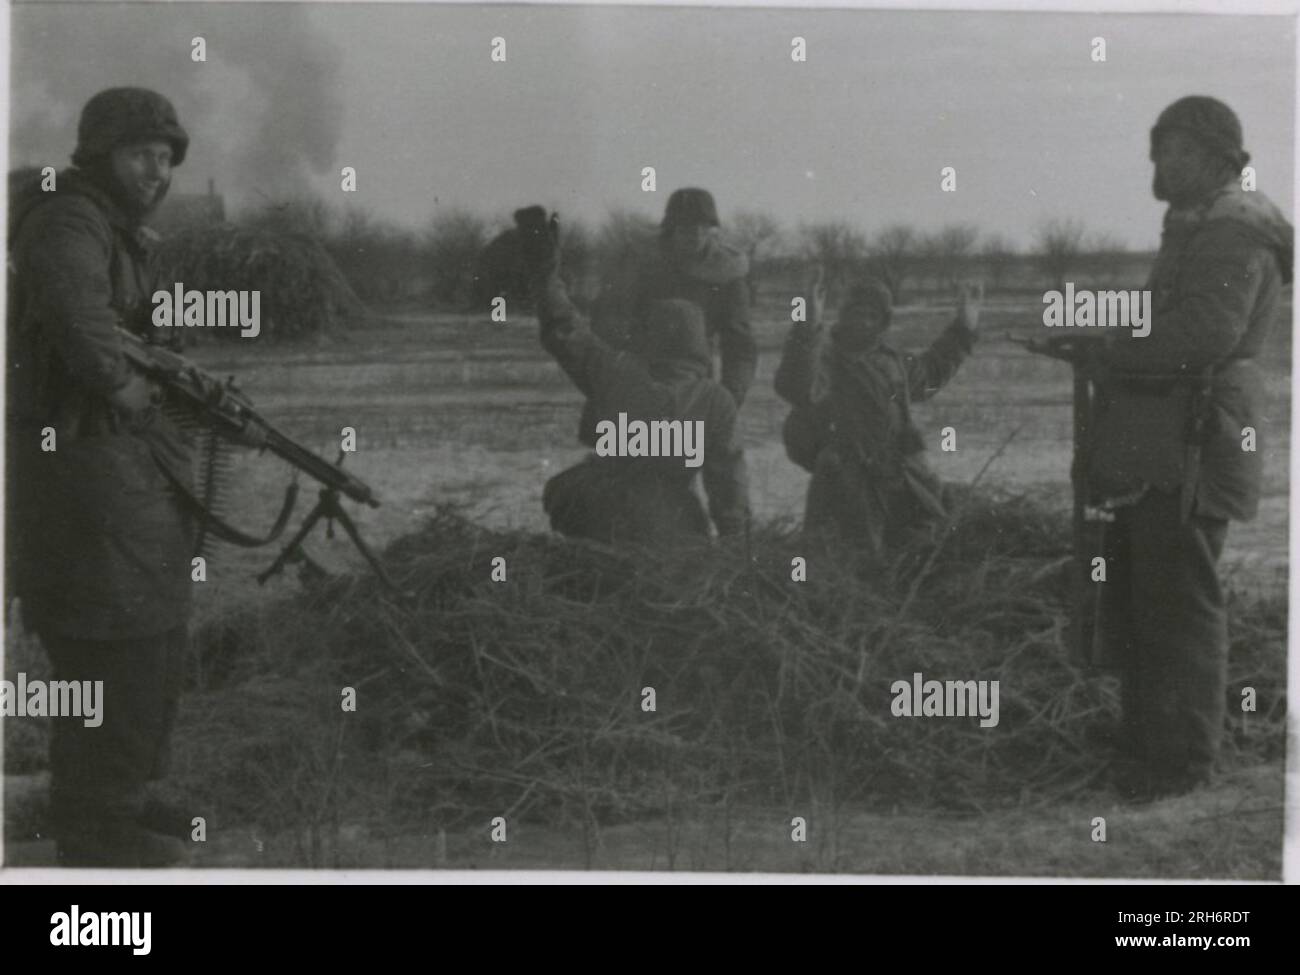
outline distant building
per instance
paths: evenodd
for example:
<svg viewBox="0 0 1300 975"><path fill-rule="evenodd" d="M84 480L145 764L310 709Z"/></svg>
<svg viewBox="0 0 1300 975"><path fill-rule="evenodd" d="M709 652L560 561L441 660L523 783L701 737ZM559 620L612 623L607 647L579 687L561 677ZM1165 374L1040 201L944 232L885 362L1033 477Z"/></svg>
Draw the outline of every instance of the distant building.
<svg viewBox="0 0 1300 975"><path fill-rule="evenodd" d="M225 220L224 198L215 192L215 181L210 179L207 194L170 193L149 223L164 237L174 236L188 231L223 224Z"/></svg>

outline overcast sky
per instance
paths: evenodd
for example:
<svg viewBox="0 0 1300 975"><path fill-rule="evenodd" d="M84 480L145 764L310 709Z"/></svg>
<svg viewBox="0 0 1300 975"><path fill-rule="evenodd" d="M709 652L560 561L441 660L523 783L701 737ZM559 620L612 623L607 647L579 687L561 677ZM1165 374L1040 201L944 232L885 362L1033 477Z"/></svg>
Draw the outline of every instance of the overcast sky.
<svg viewBox="0 0 1300 975"><path fill-rule="evenodd" d="M309 187L413 227L452 207L503 217L518 205L537 201L593 223L613 206L659 214L669 191L684 184L712 188L725 217L738 209L767 210L786 223L844 218L870 232L900 220L928 230L958 220L1026 242L1044 217L1072 215L1136 248L1158 240L1160 207L1149 194L1148 130L1163 106L1186 93L1213 94L1240 114L1261 190L1291 212L1295 87L1293 21L1278 17L538 6L63 4L13 6L10 163L66 164L81 103L98 89L121 83L153 86L172 97L194 140L176 189L202 190L210 176L236 205ZM341 194L337 173L346 164L358 170L358 193ZM190 38L202 34L207 42L207 63L190 61ZM640 191L643 166L657 168L658 194ZM807 38L807 62L791 61L791 37ZM957 192L939 190L944 165L957 171ZM489 59L494 35L506 40L506 62ZM1091 60L1094 36L1106 39L1106 62Z"/></svg>

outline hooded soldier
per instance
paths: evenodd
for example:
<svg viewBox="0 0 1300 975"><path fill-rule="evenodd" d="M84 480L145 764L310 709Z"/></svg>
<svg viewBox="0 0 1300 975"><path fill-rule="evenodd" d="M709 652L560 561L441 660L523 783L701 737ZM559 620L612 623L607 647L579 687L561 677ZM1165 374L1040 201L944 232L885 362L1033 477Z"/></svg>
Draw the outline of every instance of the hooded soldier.
<svg viewBox="0 0 1300 975"><path fill-rule="evenodd" d="M159 465L165 459L179 476L189 477L188 441L156 407L158 392L126 364L114 326L145 333L155 284L148 252L153 238L142 222L166 196L173 168L185 159L189 139L168 99L141 88L114 88L95 95L82 110L72 168L58 174L52 187L31 186L11 205L7 366L7 516L11 593L21 597L27 625L38 634L60 681L103 681L102 725L90 729L80 718L56 718L51 741L51 806L60 863L91 866L159 866L180 859L185 847L159 830L180 834L190 819L150 798L145 784L161 775L180 688L190 604L193 528Z"/></svg>
<svg viewBox="0 0 1300 975"><path fill-rule="evenodd" d="M719 219L715 202L708 190L683 187L670 195L660 227L657 246L640 258L640 265L610 283L598 300L593 324L605 339L620 347L636 346L638 333L646 326L651 303L666 299L682 299L696 304L702 311L711 350L716 343L721 359L720 381L739 408L756 373L757 349L749 321L748 294L745 279L749 269L744 255L718 238Z"/></svg>
<svg viewBox="0 0 1300 975"><path fill-rule="evenodd" d="M1260 495L1260 456L1255 441L1271 436L1258 399L1265 384L1256 360L1277 322L1283 285L1292 281L1293 227L1261 193L1242 189L1242 169L1248 161L1239 120L1228 106L1208 96L1188 96L1164 109L1150 133L1155 197L1167 203L1161 245L1147 286L1152 296L1150 332L1144 338L1120 333L1110 344L1102 365L1089 473L1094 502L1113 509L1117 520L1106 531L1107 580L1102 590L1102 634L1109 661L1121 670L1123 711L1118 786L1128 797L1145 798L1187 791L1208 780L1217 755L1224 717L1227 647L1226 610L1216 568L1229 521L1253 518Z"/></svg>
<svg viewBox="0 0 1300 975"><path fill-rule="evenodd" d="M883 341L892 321L891 294L884 285L868 282L851 287L827 336L819 320L822 303L819 274L812 288L808 322L793 325L775 376L776 392L794 407L783 429L789 457L813 474L807 497L804 531L843 541L860 550L870 564L878 566L886 552L919 528L944 516L940 484L924 460L924 443L911 418L910 403L930 398L950 380L975 343L979 303L973 288L964 292L956 319L925 352L915 355L896 351Z"/></svg>
<svg viewBox="0 0 1300 975"><path fill-rule="evenodd" d="M553 527L564 534L611 542L665 544L709 536L709 516L721 537L743 535L749 524L746 468L736 426L736 407L730 394L710 378L711 356L704 320L699 306L683 299L652 302L631 351L618 351L592 332L571 304L553 264L533 265L542 343L587 398L579 423L579 440L595 448L601 423L634 425L663 421L702 430L702 441L693 445L703 453L699 466L688 466L684 456L592 456L548 481L543 499ZM709 508L707 517L692 487L697 469L701 474Z"/></svg>

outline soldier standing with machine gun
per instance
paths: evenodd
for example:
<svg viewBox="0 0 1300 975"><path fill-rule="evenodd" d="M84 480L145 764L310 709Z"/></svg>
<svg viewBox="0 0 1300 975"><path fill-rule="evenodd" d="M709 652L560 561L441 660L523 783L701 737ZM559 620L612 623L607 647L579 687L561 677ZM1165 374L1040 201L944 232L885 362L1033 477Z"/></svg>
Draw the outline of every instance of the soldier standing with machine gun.
<svg viewBox="0 0 1300 975"><path fill-rule="evenodd" d="M54 720L51 743L51 813L60 865L117 867L169 865L183 860L190 815L149 795L147 785L162 776L183 673L189 619L194 528L155 458L168 457L178 479L191 476L190 443L160 410L157 390L129 366L114 328L120 320L142 329L152 287L146 219L166 196L173 168L184 162L189 140L169 100L147 89L117 88L97 93L82 110L72 169L59 173L53 192L34 187L11 206L8 329L7 517L10 593L21 596L26 623L39 636L59 680L103 680L103 724L93 729L72 718Z"/></svg>
<svg viewBox="0 0 1300 975"><path fill-rule="evenodd" d="M1150 133L1155 197L1169 203L1159 252L1147 286L1152 293L1152 327L1146 337L1119 335L1112 343L1055 343L1055 353L1076 364L1076 493L1076 511L1095 505L1114 513L1101 547L1108 573L1099 587L1096 644L1100 661L1121 673L1122 707L1116 786L1125 797L1141 800L1187 792L1209 781L1217 756L1224 718L1228 640L1225 602L1216 567L1230 520L1249 520L1256 513L1260 491L1260 460L1253 441L1258 432L1261 374L1255 362L1277 318L1282 287L1292 280L1293 228L1261 193L1243 190L1239 177L1250 155L1243 151L1241 124L1229 107L1211 97L1188 96L1167 107Z"/></svg>
<svg viewBox="0 0 1300 975"><path fill-rule="evenodd" d="M33 184L11 200L6 423L6 596L21 596L26 624L36 633L52 662L56 681L103 681L102 725L88 728L77 718L55 719L50 749L51 815L61 866L155 867L183 861L195 811L165 801L150 785L163 776L184 668L198 525L236 544L263 545L279 536L292 509L292 488L269 537L245 536L212 515L192 492L194 444L177 419L177 410L240 444L264 447L324 485L317 507L263 578L282 567L318 518L338 520L385 580L389 581L339 505L339 495L377 506L368 486L294 443L261 419L238 391L207 376L179 356L147 341L150 297L156 291L146 220L166 196L173 167L182 164L190 141L169 101L155 91L117 87L95 94L82 111L73 168L58 174L51 192Z"/></svg>

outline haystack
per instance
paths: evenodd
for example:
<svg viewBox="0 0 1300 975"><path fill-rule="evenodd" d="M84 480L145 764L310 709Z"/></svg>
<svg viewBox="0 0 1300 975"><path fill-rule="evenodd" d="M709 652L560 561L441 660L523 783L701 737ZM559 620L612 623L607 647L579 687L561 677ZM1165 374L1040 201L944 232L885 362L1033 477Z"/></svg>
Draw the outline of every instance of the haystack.
<svg viewBox="0 0 1300 975"><path fill-rule="evenodd" d="M793 808L808 802L980 812L997 806L1048 803L1104 786L1100 743L1119 716L1115 681L1078 669L1067 655L1068 517L1022 500L973 497L941 547L904 552L885 583L869 583L779 525L756 531L747 552L710 549L683 554L608 549L555 536L489 531L447 510L388 548L383 561L411 598L395 599L370 577L350 577L207 631L211 719L203 723L200 788L210 789L235 817L276 824L343 820L451 828L501 815L587 828L647 816L751 803ZM1258 693L1261 710L1245 719L1234 706L1226 760L1245 765L1281 756L1285 702L1285 600L1233 596L1230 699L1248 682ZM977 718L912 719L892 715L890 684L919 672L927 678L1000 681L998 726L982 728ZM807 558L807 581L792 581L792 558ZM340 710L345 686L356 694L356 713Z"/></svg>
<svg viewBox="0 0 1300 975"><path fill-rule="evenodd" d="M166 241L159 255L164 282L182 282L187 290L256 290L261 292L261 336L269 341L292 340L335 332L366 318L366 309L322 245L309 235L224 225L192 229ZM238 334L237 329L187 329L195 334Z"/></svg>

